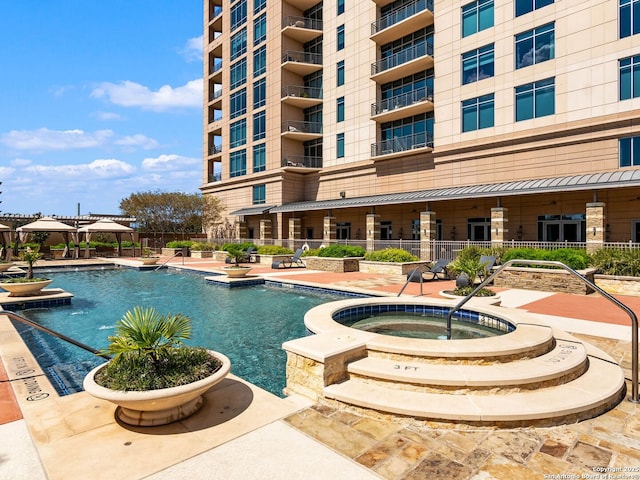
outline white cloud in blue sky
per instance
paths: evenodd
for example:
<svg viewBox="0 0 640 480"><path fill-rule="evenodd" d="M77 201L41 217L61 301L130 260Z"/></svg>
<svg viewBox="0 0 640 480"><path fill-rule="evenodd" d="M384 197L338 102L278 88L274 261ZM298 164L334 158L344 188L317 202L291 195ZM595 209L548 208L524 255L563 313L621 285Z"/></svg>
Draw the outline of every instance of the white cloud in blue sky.
<svg viewBox="0 0 640 480"><path fill-rule="evenodd" d="M105 99L113 104L126 107L138 107L144 109L158 111L164 111L174 108L202 108L203 84L201 78L187 82L184 86L173 87L169 85L164 85L154 91L147 87L138 83L126 80L118 84L106 82L93 90L91 96L95 98Z"/></svg>

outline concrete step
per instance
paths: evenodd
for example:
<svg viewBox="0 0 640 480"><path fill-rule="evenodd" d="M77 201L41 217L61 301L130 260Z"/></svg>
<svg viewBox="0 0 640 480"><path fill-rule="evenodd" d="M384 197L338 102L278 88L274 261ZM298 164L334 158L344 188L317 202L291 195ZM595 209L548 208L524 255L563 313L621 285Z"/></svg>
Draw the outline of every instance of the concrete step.
<svg viewBox="0 0 640 480"><path fill-rule="evenodd" d="M444 363L399 361L376 357L367 357L348 364L348 371L351 377L365 377L395 383L425 386L467 387L486 388L529 385L533 389L574 378L582 373L586 367L587 354L584 345L579 341L557 340L554 348L545 354L533 358L517 360L510 362L484 364L466 363Z"/></svg>
<svg viewBox="0 0 640 480"><path fill-rule="evenodd" d="M508 394L470 393L461 395L440 393L429 393L394 389L359 380L349 380L339 384L334 384L324 388L324 396L344 403L375 410L426 419L454 421L464 421L481 424L488 423L497 423L516 424L523 421L535 421L541 423L552 418L554 422L569 423L602 413L617 403L625 392L625 382L622 370L618 365L595 357L589 357L589 367L583 375L569 382L560 385Z"/></svg>

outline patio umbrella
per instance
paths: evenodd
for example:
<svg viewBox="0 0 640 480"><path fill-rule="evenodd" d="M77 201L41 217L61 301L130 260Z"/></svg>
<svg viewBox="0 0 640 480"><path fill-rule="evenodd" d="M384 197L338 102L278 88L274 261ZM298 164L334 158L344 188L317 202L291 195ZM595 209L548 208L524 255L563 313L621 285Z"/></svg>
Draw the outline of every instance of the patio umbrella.
<svg viewBox="0 0 640 480"><path fill-rule="evenodd" d="M19 234L20 242L24 244L31 232L62 232L64 237L67 250L70 242L69 240L70 236L76 245L78 245L78 236L76 227L74 227L59 221L51 217L42 217L35 221L17 228L16 230Z"/></svg>
<svg viewBox="0 0 640 480"><path fill-rule="evenodd" d="M132 243L133 244L134 236L134 230L131 228L118 223L109 219L101 219L93 223L79 228L78 232L85 234L86 241L85 258L89 258L89 243L92 233L96 232L115 233L118 246L118 256L121 256L121 237L122 233L127 233L131 235ZM133 245L133 254L135 257L135 246Z"/></svg>
<svg viewBox="0 0 640 480"><path fill-rule="evenodd" d="M2 237L2 252L0 252L0 261L4 258L7 262L11 260L11 252L10 248L8 248L11 242L11 227L1 224L0 225L0 233Z"/></svg>

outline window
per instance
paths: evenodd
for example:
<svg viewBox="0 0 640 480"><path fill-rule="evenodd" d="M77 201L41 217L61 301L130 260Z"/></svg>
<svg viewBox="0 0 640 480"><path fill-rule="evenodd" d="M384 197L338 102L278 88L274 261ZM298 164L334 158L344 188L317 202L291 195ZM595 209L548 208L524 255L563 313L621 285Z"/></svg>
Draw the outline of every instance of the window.
<svg viewBox="0 0 640 480"><path fill-rule="evenodd" d="M432 113L417 115L381 124L381 142L378 143L378 149L376 155L405 151L415 148L421 148L427 146L433 147L434 118Z"/></svg>
<svg viewBox="0 0 640 480"><path fill-rule="evenodd" d="M619 139L619 167L640 166L640 136L636 136Z"/></svg>
<svg viewBox="0 0 640 480"><path fill-rule="evenodd" d="M246 119L243 119L230 125L230 148L233 148L242 145L246 144Z"/></svg>
<svg viewBox="0 0 640 480"><path fill-rule="evenodd" d="M254 83L253 90L253 108L255 109L265 105L266 103L266 79L262 77L262 79Z"/></svg>
<svg viewBox="0 0 640 480"><path fill-rule="evenodd" d="M477 0L462 7L462 37L468 36L491 27L494 25L494 4L493 0Z"/></svg>
<svg viewBox="0 0 640 480"><path fill-rule="evenodd" d="M462 131L466 132L494 126L494 93L463 101L462 104Z"/></svg>
<svg viewBox="0 0 640 480"><path fill-rule="evenodd" d="M247 14L247 7L246 0L241 0L235 4L231 8L231 32L237 28L246 22Z"/></svg>
<svg viewBox="0 0 640 480"><path fill-rule="evenodd" d="M554 0L516 0L515 5L515 16L517 17L551 4L554 3Z"/></svg>
<svg viewBox="0 0 640 480"><path fill-rule="evenodd" d="M619 60L619 94L620 100L624 100L632 98L640 97L640 55Z"/></svg>
<svg viewBox="0 0 640 480"><path fill-rule="evenodd" d="M494 43L486 46L467 52L462 55L462 85L474 82L494 76Z"/></svg>
<svg viewBox="0 0 640 480"><path fill-rule="evenodd" d="M266 135L266 113L264 110L260 112L253 115L253 140L255 141L260 139L264 139Z"/></svg>
<svg viewBox="0 0 640 480"><path fill-rule="evenodd" d="M266 14L262 14L262 15L254 20L254 46L266 40Z"/></svg>
<svg viewBox="0 0 640 480"><path fill-rule="evenodd" d="M246 82L246 58L244 58L232 65L230 71L230 89L234 89L238 87Z"/></svg>
<svg viewBox="0 0 640 480"><path fill-rule="evenodd" d="M337 49L338 51L344 49L345 43L345 38L344 25L341 25L337 27Z"/></svg>
<svg viewBox="0 0 640 480"><path fill-rule="evenodd" d="M554 58L555 41L554 40L554 22L515 36L515 68L517 69L546 61Z"/></svg>
<svg viewBox="0 0 640 480"><path fill-rule="evenodd" d="M344 13L345 7L345 0L337 0L337 15L340 15Z"/></svg>
<svg viewBox="0 0 640 480"><path fill-rule="evenodd" d="M253 147L253 172L255 173L263 171L266 169L266 144L260 144Z"/></svg>
<svg viewBox="0 0 640 480"><path fill-rule="evenodd" d="M265 184L262 184L258 185L254 185L253 188L253 203L254 205L261 204L265 204L266 200L266 186Z"/></svg>
<svg viewBox="0 0 640 480"><path fill-rule="evenodd" d="M247 174L246 173L246 151L243 149L238 151L230 153L230 177L235 177Z"/></svg>
<svg viewBox="0 0 640 480"><path fill-rule="evenodd" d="M230 41L231 47L230 59L233 60L237 58L241 55L245 53L247 48L246 37L246 27L240 31L232 36Z"/></svg>
<svg viewBox="0 0 640 480"><path fill-rule="evenodd" d="M345 147L344 142L344 133L339 133L336 138L337 152L337 158L344 158L345 153L344 151Z"/></svg>
<svg viewBox="0 0 640 480"><path fill-rule="evenodd" d="M254 77L264 74L266 71L266 48L267 47L263 46L258 49L254 51L253 58L253 73Z"/></svg>
<svg viewBox="0 0 640 480"><path fill-rule="evenodd" d="M344 121L345 113L345 108L344 97L339 97L337 100L337 122L341 122Z"/></svg>
<svg viewBox="0 0 640 480"><path fill-rule="evenodd" d="M515 88L515 99L516 121L525 120L550 115L555 113L555 92L554 77L520 86Z"/></svg>
<svg viewBox="0 0 640 480"><path fill-rule="evenodd" d="M230 118L232 119L246 113L246 90L244 88L230 95Z"/></svg>
<svg viewBox="0 0 640 480"><path fill-rule="evenodd" d="M345 68L344 61L341 61L337 63L337 86L341 86L344 85L345 79Z"/></svg>
<svg viewBox="0 0 640 480"><path fill-rule="evenodd" d="M640 33L640 0L619 0L619 37L623 38Z"/></svg>
<svg viewBox="0 0 640 480"><path fill-rule="evenodd" d="M254 14L256 14L258 13L266 7L266 0L254 0Z"/></svg>

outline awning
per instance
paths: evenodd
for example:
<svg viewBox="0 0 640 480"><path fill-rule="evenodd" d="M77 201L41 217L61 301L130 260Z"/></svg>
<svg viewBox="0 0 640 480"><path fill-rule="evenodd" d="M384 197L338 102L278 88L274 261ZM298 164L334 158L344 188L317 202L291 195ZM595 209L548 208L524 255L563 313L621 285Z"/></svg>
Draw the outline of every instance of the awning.
<svg viewBox="0 0 640 480"><path fill-rule="evenodd" d="M311 201L286 204L270 208L269 213L290 212L313 210L319 210L386 205L459 199L517 195L524 194L551 193L556 192L640 186L640 170L626 170L620 171L529 180L455 187L389 194L319 201ZM251 215L246 212L242 215ZM254 213L265 213L262 211Z"/></svg>
<svg viewBox="0 0 640 480"><path fill-rule="evenodd" d="M245 215L253 215L262 214L268 212L276 206L272 205L268 206L266 205L259 205L261 206L256 206L240 209L230 213L230 215L244 216Z"/></svg>

